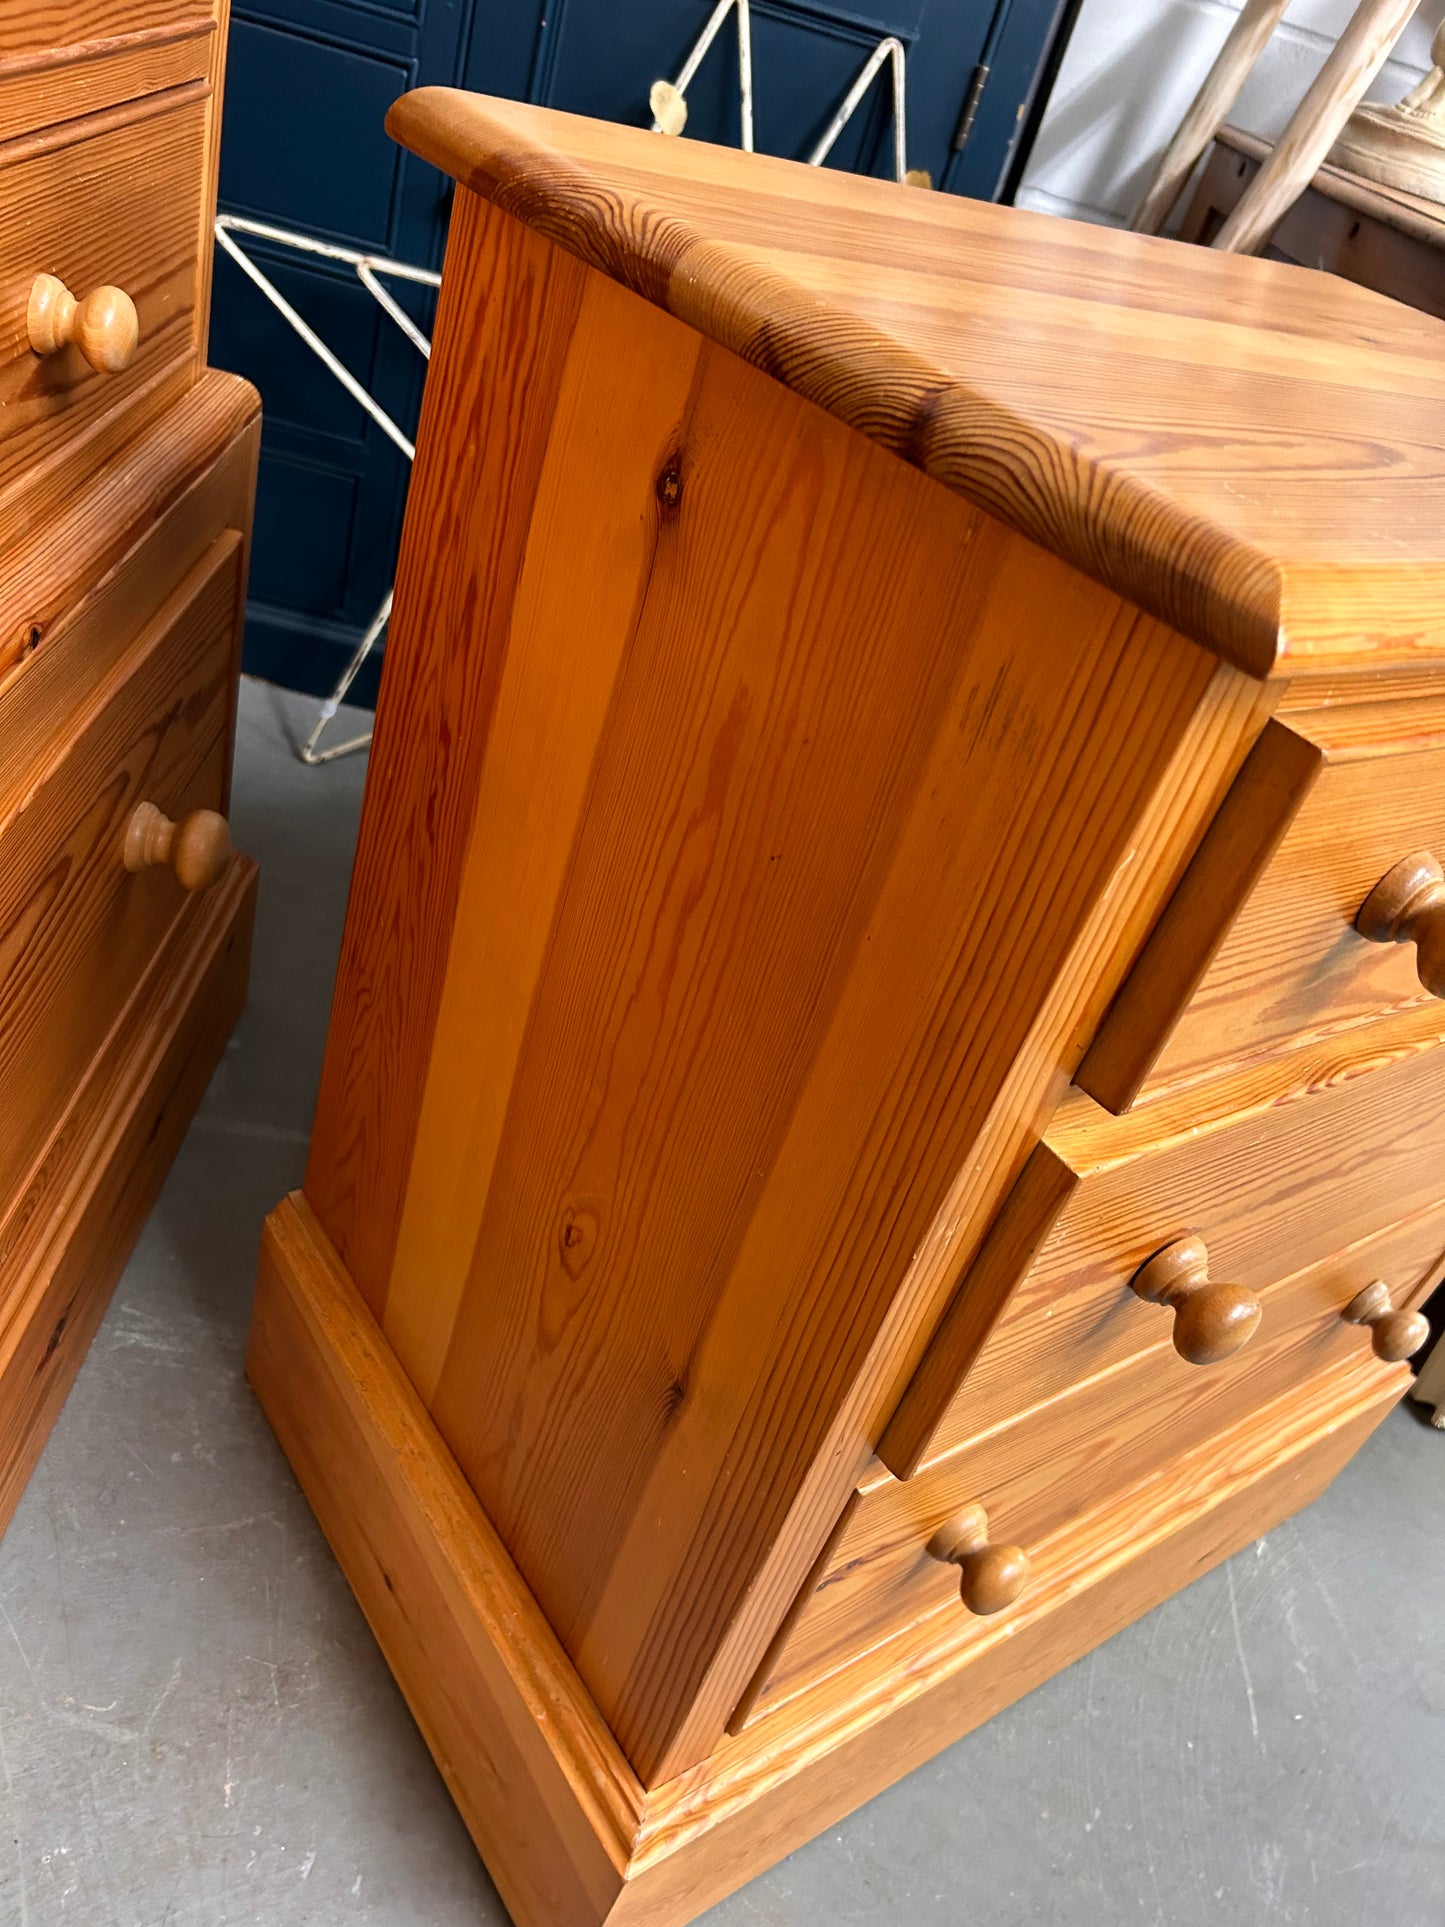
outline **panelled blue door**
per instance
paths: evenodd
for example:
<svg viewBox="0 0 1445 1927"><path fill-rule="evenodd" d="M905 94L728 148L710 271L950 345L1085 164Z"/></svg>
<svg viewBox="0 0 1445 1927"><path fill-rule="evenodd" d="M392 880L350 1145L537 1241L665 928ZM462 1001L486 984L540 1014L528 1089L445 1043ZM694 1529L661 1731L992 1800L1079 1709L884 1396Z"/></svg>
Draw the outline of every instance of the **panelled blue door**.
<svg viewBox="0 0 1445 1927"><path fill-rule="evenodd" d="M426 267L441 265L451 184L384 137L383 114L399 92L424 83L454 84L644 126L651 81L677 72L712 9L712 0L242 0L233 7L221 167L222 209ZM248 375L262 392L265 416L246 648L247 668L295 687L328 691L392 578L407 480L406 460L316 361L238 268L222 254L216 268L210 359ZM991 199L998 192L1040 69L1068 6L1061 0L752 0L756 147L802 158L813 146L880 37L895 34L908 50L909 161L945 189ZM424 370L421 359L345 268L246 238L247 251L407 432L414 428ZM687 137L738 144L736 27L729 19L689 89ZM828 165L885 174L892 169L891 97L886 69L834 148ZM991 70L966 147L954 151L961 111L986 46ZM412 290L402 298L425 326L431 303ZM375 675L354 692L369 701Z"/></svg>

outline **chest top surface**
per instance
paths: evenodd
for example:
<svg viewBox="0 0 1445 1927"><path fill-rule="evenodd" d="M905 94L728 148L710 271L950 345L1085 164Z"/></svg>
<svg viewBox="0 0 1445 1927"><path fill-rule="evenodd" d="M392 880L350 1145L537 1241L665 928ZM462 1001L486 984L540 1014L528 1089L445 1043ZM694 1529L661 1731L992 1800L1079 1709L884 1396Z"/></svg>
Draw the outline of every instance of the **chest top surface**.
<svg viewBox="0 0 1445 1927"><path fill-rule="evenodd" d="M395 137L466 185L1230 660L1262 676L1289 656L1445 657L1445 324L1356 286L1306 269L1181 245L444 89L422 89L397 102L387 123Z"/></svg>

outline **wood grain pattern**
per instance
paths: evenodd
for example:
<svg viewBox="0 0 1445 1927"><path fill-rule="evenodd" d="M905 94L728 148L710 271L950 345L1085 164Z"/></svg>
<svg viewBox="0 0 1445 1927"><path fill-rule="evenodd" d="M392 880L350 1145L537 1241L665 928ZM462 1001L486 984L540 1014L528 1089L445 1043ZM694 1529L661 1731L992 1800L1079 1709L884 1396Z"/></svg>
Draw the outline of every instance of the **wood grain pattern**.
<svg viewBox="0 0 1445 1927"><path fill-rule="evenodd" d="M733 1755L711 1764L705 1805L696 1779L673 1782L669 1807L650 1809L624 1920L661 1927L684 1921L984 1721L1044 1679L1316 1497L1397 1401L1402 1387L1358 1379L1340 1388L1330 1406L1310 1405L1303 1425L1297 1407L1268 1414L1280 1427L1262 1447L1259 1427L1243 1428L1120 1505L1089 1514L1071 1548L1040 1547L1048 1563L1023 1607L990 1627L954 1610L864 1657L853 1674L831 1680L792 1703L787 1722L760 1723ZM983 1634L959 1639L953 1628L960 1619Z"/></svg>
<svg viewBox="0 0 1445 1927"><path fill-rule="evenodd" d="M267 1220L247 1372L383 1648L517 1927L605 1919L620 1890L642 1813L643 1791L356 1292L303 1196L284 1201Z"/></svg>
<svg viewBox="0 0 1445 1927"><path fill-rule="evenodd" d="M0 147L0 254L11 265L0 294L0 509L13 514L42 455L53 455L61 435L78 438L177 362L194 355L197 331L197 240L207 193L205 166L209 89L201 84L63 126L38 139ZM139 313L140 347L129 367L121 374L99 374L74 347L37 359L28 341L27 308L32 282L40 272L54 275L78 292L112 282L127 290Z"/></svg>
<svg viewBox="0 0 1445 1927"><path fill-rule="evenodd" d="M225 0L9 0L0 16L0 517L0 1066L6 1097L0 1136L0 1523L8 1519L244 998L255 875L249 860L224 855L197 806L223 806L229 784L244 581L259 428L254 391L200 367L208 294ZM174 877L126 874L124 837L142 796L182 813L178 869L199 885L208 855L210 888L189 903Z"/></svg>
<svg viewBox="0 0 1445 1927"><path fill-rule="evenodd" d="M1163 1145L1136 1142L1080 1094L1065 1101L1048 1132L1049 1148L1081 1178L1028 1274L1023 1278L934 1435L929 1456L943 1452L1000 1416L1054 1396L1124 1358L1169 1340L1167 1320L1135 1297L1128 1283L1140 1264L1174 1236L1193 1227L1206 1241L1215 1273L1264 1294L1278 1279L1438 1203L1445 1142L1445 1061L1437 1051L1412 1055L1313 1097L1307 1106L1284 1105L1209 1128L1189 1124Z"/></svg>
<svg viewBox="0 0 1445 1927"><path fill-rule="evenodd" d="M1406 1389L1409 1377L1371 1361L1307 1381L1158 1471L1034 1542L1030 1552L1034 1583L1013 1611L990 1622L960 1611L952 1596L912 1621L884 1615L872 1630L862 1625L822 1672L776 1700L743 1736L742 1778L755 1761L770 1758L777 1773L786 1759L809 1756L825 1733L835 1746L840 1710L846 1707L854 1733L865 1727L860 1706L916 1707L915 1724L937 1734L953 1704L968 1731L1105 1635L1098 1618L1113 1581L1133 1573L1132 1593L1150 1587L1134 1616L1313 1499ZM719 1807L729 1787L725 1755L705 1769ZM1311 1476L1310 1459L1330 1439L1329 1468ZM847 1740L827 1763L840 1777L847 1772ZM685 1778L659 1794L683 1804L690 1789ZM1257 1526L1246 1524L1251 1493L1261 1501Z"/></svg>
<svg viewBox="0 0 1445 1927"><path fill-rule="evenodd" d="M306 1196L417 1377L442 1432L644 1779L661 1778L712 1745L835 1519L901 1368L897 1320L927 1327L1057 1093L1161 886L1258 727L1258 689L630 294L582 270L486 204L461 201L448 276L483 279L494 299L445 309L438 333L431 454L420 461ZM666 374L647 394L598 374L625 328ZM541 361L526 381L500 383L490 358L524 346ZM1079 730L1129 749L1082 763L1061 749ZM538 797L537 745L559 763ZM500 888L525 911L497 930ZM577 564L607 550L617 578ZM443 429L486 417L474 441Z"/></svg>
<svg viewBox="0 0 1445 1927"><path fill-rule="evenodd" d="M436 330L440 342L465 329L475 352L436 356L426 390L387 655L407 668L388 677L379 706L338 978L345 989L334 1002L306 1181L306 1195L370 1307L378 1312L385 1303L471 821L471 812L499 684L513 597L525 554L528 509L536 489L584 277L579 265L519 227L479 223L461 209L452 227ZM459 488L443 424L474 421L480 468ZM470 284L494 276L518 303L486 303L474 334L466 323ZM446 649L429 653L422 643L433 631L447 635ZM385 947L368 942L375 929L395 933ZM388 1119L386 1132L371 1128L372 1117Z"/></svg>
<svg viewBox="0 0 1445 1927"><path fill-rule="evenodd" d="M1002 1620L972 1620L955 1601L789 1702L786 1718L759 1719L706 1762L649 1793L638 1786L395 1361L300 1198L272 1214L249 1370L519 1927L610 1922L615 1927L676 1927L1315 1495L1398 1398L1408 1375L1370 1361L1322 1375L1039 1544L1037 1583Z"/></svg>
<svg viewBox="0 0 1445 1927"><path fill-rule="evenodd" d="M665 537L666 515L655 503L657 479L682 450L702 342L595 275L581 298L578 347L562 369L553 431L566 456L543 464L533 508L533 529L516 587L493 727L510 752L482 762L399 1231L386 1299L385 1329L412 1381L427 1399L435 1392L455 1325L487 1199L478 1175L494 1168L533 997L550 949L557 894L563 885L616 679ZM577 469L609 475L610 487L578 495ZM498 985L479 1034L475 985ZM586 634L585 653L559 646L568 633ZM499 920L493 907L502 901L517 906L514 916ZM609 395L605 413L594 402L603 386ZM543 784L529 773L540 765L549 773Z"/></svg>
<svg viewBox="0 0 1445 1927"><path fill-rule="evenodd" d="M259 402L250 385L227 373L207 370L186 394L144 431L128 437L123 412L114 447L108 422L97 472L87 487L65 466L59 478L63 499L39 515L15 514L13 541L0 552L0 677L30 670L63 632L62 619L100 579L120 564L126 585L124 606L114 605L109 644L119 646L226 527L248 537L259 436ZM72 658L78 675L84 676L83 656Z"/></svg>
<svg viewBox="0 0 1445 1927"><path fill-rule="evenodd" d="M1182 252L1168 243L849 177L438 88L403 97L388 120L396 137L499 205L1234 662L1265 675L1283 654L1416 654L1445 645L1445 551L1434 450L1445 443L1440 325L1356 289L1273 264Z"/></svg>
<svg viewBox="0 0 1445 1927"><path fill-rule="evenodd" d="M1177 924L1144 1014L1182 1029L1282 857L1319 764L1369 766L1383 796L1399 759L1445 748L1445 537L1427 524L1445 415L1439 329L1331 285L1189 254L1028 219L444 93L403 102L397 127L461 176L307 1191L272 1216L252 1350L252 1376L518 1918L675 1922L1312 1492L1406 1384L1341 1312L1375 1275L1404 1303L1445 1260L1445 1056L1412 1002L1318 1038L1292 1020L1240 1064L1215 1034L1208 1076L1114 1117L1068 1082L1150 936ZM1263 1327L1248 1351L1205 1372L1188 1323L1210 1280ZM1194 1231L1175 1337L1143 1262ZM1273 953L1276 976L1315 968L1306 938ZM917 1476L899 1483L870 1456L879 1437Z"/></svg>
<svg viewBox="0 0 1445 1927"><path fill-rule="evenodd" d="M1260 736L1101 1027L1076 1073L1075 1082L1108 1110L1128 1109L1190 1002L1235 919L1323 765L1324 751L1274 720ZM1307 895L1302 908L1304 925L1278 932L1289 955L1273 963L1276 974L1296 969L1312 975L1318 961L1317 926ZM1206 1044L1208 1069L1214 1070L1221 1052L1238 1053L1236 1022L1216 1021Z"/></svg>
<svg viewBox="0 0 1445 1927"><path fill-rule="evenodd" d="M177 499L172 500L112 569L95 571L101 578L87 595L71 600L68 581L55 582L48 552L23 558L31 564L0 584L0 605L44 616L44 604L30 598L29 589L65 598L64 614L57 620L31 623L26 647L9 674L0 678L0 715L6 754L0 768L0 820L8 819L35 789L80 717L92 711L98 689L110 681L140 634L189 577L194 590L197 565L206 560L205 573L213 572L219 558L228 558L234 577L242 579L255 441L254 423L234 438ZM138 452L154 460L158 452L151 437Z"/></svg>
<svg viewBox="0 0 1445 1927"><path fill-rule="evenodd" d="M166 37L211 17L204 0L9 0L0 14L0 71L52 64L57 55L71 54L79 58L88 48L120 40Z"/></svg>
<svg viewBox="0 0 1445 1927"><path fill-rule="evenodd" d="M216 889L188 902L128 1000L116 1008L113 1022L50 1137L37 1141L27 1181L0 1218L0 1265L5 1281L0 1297L0 1531L8 1522L104 1312L108 1300L245 1001L256 884L255 864L240 856Z"/></svg>
<svg viewBox="0 0 1445 1927"><path fill-rule="evenodd" d="M1293 1131L1295 1113L1262 1121L1262 1114L1290 1097L1328 1091L1426 1053L1445 1033L1408 969L1393 1011L1381 996L1363 1000L1370 946L1346 934L1358 884L1348 878L1354 850L1364 843L1359 875L1370 872L1372 843L1396 825L1439 820L1441 801L1421 771L1433 771L1439 750L1413 750L1394 763L1420 707L1412 705L1392 721L1399 732L1387 761L1346 761L1350 788L1300 824L1300 839L1248 901L1237 938L1242 955L1268 959L1268 983L1251 1007L1239 994L1239 970L1213 1003L1208 991L1186 1010L1168 1052L1195 1051L1196 1076L1217 1079L1212 1107L1188 1078L1127 1132L1100 1129L1087 1099L1055 1118L1052 1145L1041 1146L947 1312L879 1441L879 1458L900 1478L911 1476L1077 1178L1068 1154L1084 1158L1109 1136L1115 1160L1147 1159L1156 1148L1187 1144L1231 1117L1242 1139L1277 1144ZM1170 983L1201 975L1209 988L1217 978L1204 968L1221 924L1279 833L1279 819L1313 778L1324 753L1283 727L1266 728L1077 1074L1078 1087L1105 1082L1097 1067L1135 1066L1155 1049L1162 1015L1174 1013L1184 993ZM1002 1372L999 1397L1026 1396L1030 1345L1044 1347L1052 1371L1054 1329L1039 1323L1024 1334L1013 1364L1026 1380ZM1194 1201L1180 1193L1175 1223L1138 1231L1137 1262L1198 1220ZM1360 747L1359 720L1374 710L1329 714L1328 735ZM1266 1033L1272 1082L1259 1083L1247 1019ZM1300 1024L1299 1000L1307 996L1322 1006L1334 1023ZM1345 911L1331 910L1342 886L1321 883L1320 868L1345 868ZM1048 1276L1062 1282L1081 1255L1072 1249ZM1309 1137L1329 1169L1331 1138ZM1083 1322L1104 1311L1104 1299L1090 1300ZM1343 1114L1343 1094L1317 1121ZM1080 1135L1069 1137L1070 1116L1081 1119ZM987 1394L975 1381L970 1397Z"/></svg>
<svg viewBox="0 0 1445 1927"><path fill-rule="evenodd" d="M51 125L101 111L141 97L211 78L218 21L205 11L169 23L154 21L155 8L145 9L152 23L134 29L59 46L39 39L18 52L0 52L0 143ZM13 0L0 31L0 50L3 46L17 0ZM67 18L60 30L74 33L74 24ZM45 25L35 21L33 31L43 34Z"/></svg>
<svg viewBox="0 0 1445 1927"><path fill-rule="evenodd" d="M1371 1052L1373 1024L1427 1000L1410 949L1368 942L1355 930L1356 918L1375 884L1410 851L1445 839L1445 745L1427 740L1334 746L1350 732L1349 713L1317 711L1274 726L1262 738L1236 792L1218 818L1079 1070L1077 1083L1113 1110L1182 1093L1208 1077L1244 1069L1314 1040ZM1392 721L1403 729L1414 719L1407 710Z"/></svg>
<svg viewBox="0 0 1445 1927"><path fill-rule="evenodd" d="M1008 1194L963 1282L930 1340L927 1351L878 1442L877 1457L897 1478L906 1480L917 1470L945 1411L950 1407L988 1336L1078 1183L1077 1174L1045 1145L1038 1146Z"/></svg>
<svg viewBox="0 0 1445 1927"><path fill-rule="evenodd" d="M28 783L19 769L0 816L0 1075L11 1098L0 1113L0 1197L8 1194L72 1090L104 1033L180 909L183 891L164 870L135 877L124 868L122 849L127 822L139 801L159 801L173 813L221 802L226 762L223 739L229 713L231 644L240 608L239 536L225 535L110 669L96 678L65 732L54 733ZM19 678L4 694L22 721L32 678ZM104 630L106 599L102 596L93 621ZM87 629L82 619L75 641L83 646Z"/></svg>
<svg viewBox="0 0 1445 1927"><path fill-rule="evenodd" d="M994 1425L984 1418L975 1435L936 1456L911 1481L871 1478L755 1704L754 1718L900 1628L957 1601L958 1585L929 1553L933 1536L965 1503L985 1506L992 1540L1018 1541L1027 1552L1077 1519L1081 1493L1095 1506L1111 1500L1296 1390L1359 1361L1369 1342L1343 1318L1361 1277L1379 1269L1391 1273L1397 1304L1422 1300L1445 1267L1445 1212L1438 1207L1270 1286L1263 1326L1255 1343L1215 1371L1193 1370L1166 1344L1121 1360L1032 1407L1021 1398Z"/></svg>

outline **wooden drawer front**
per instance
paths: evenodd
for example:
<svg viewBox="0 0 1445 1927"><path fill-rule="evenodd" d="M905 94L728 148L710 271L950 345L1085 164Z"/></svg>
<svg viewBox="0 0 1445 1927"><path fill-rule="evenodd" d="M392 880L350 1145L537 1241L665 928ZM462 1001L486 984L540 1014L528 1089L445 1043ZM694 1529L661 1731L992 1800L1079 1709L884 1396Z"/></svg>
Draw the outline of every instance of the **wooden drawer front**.
<svg viewBox="0 0 1445 1927"><path fill-rule="evenodd" d="M1355 932L1354 920L1374 885L1397 861L1425 847L1445 860L1445 745L1378 747L1370 743L1328 750L1277 721L1266 730L1080 1068L1075 1082L1116 1113L1218 1074L1274 1059L1301 1042L1333 1038L1397 1011L1433 1003L1421 987L1412 946L1370 943ZM1445 1037L1445 1003L1436 1002L1440 1035ZM1251 869L1263 862L1251 889Z"/></svg>
<svg viewBox="0 0 1445 1927"><path fill-rule="evenodd" d="M1133 1356L1172 1341L1171 1313L1134 1295L1129 1282L1146 1259L1189 1230L1203 1236L1212 1280L1241 1284L1264 1297L1263 1340L1270 1335L1269 1291L1276 1281L1445 1200L1445 1052L1422 1052L1318 1094L1156 1146L1133 1144L1144 1124L1110 1118L1077 1093L1065 1101L1019 1184L969 1272L879 1445L881 1460L900 1477L977 1434ZM1249 1351L1215 1365L1187 1368L1200 1377L1227 1377L1241 1369Z"/></svg>
<svg viewBox="0 0 1445 1927"><path fill-rule="evenodd" d="M8 155L0 148L0 500L11 513L33 470L62 443L78 437L109 411L121 408L169 364L181 364L194 351L200 229L205 172L206 90L201 88L75 124L38 151L18 142ZM31 348L27 320L32 284L41 273L57 277L77 298L110 283L133 299L139 322L139 343L131 363L118 373L99 373L72 344L42 357ZM106 453L95 437L97 464Z"/></svg>
<svg viewBox="0 0 1445 1927"><path fill-rule="evenodd" d="M1378 1276L1391 1280L1396 1305L1418 1303L1445 1266L1445 1206L1438 1206L1275 1284L1266 1296L1266 1321L1258 1337L1227 1369L1203 1372L1182 1362L1167 1341L964 1443L905 1482L880 1473L862 1489L811 1596L774 1658L755 1709L760 1712L923 1614L951 1609L963 1617L956 1569L930 1556L925 1548L939 1527L970 1503L985 1506L992 1543L1030 1546L1065 1527L1085 1509L1095 1507L1167 1470L1171 1463L1290 1391L1314 1386L1322 1376L1369 1363L1370 1334L1340 1315L1355 1293Z"/></svg>
<svg viewBox="0 0 1445 1927"><path fill-rule="evenodd" d="M242 556L240 537L230 532L219 539L88 692L50 756L33 765L29 786L8 792L0 819L0 1089L0 1200L10 1196L39 1154L86 1067L185 899L181 886L165 867L130 875L122 861L123 830L138 802L148 799L171 816L224 803ZM24 672L0 693L0 733L10 710L22 720L49 697L26 689Z"/></svg>
<svg viewBox="0 0 1445 1927"><path fill-rule="evenodd" d="M6 0L0 11L0 59L16 60L50 50L73 49L87 44L112 42L170 30L209 11L199 0Z"/></svg>
<svg viewBox="0 0 1445 1927"><path fill-rule="evenodd" d="M207 78L217 26L209 9L195 0L54 0L7 0L0 8L0 142L166 89Z"/></svg>

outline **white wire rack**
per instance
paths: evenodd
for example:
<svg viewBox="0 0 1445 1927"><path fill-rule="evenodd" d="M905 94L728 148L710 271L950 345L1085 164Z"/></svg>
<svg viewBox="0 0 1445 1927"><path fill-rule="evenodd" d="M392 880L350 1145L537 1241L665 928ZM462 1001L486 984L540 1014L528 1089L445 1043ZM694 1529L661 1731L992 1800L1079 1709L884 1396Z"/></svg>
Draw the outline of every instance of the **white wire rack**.
<svg viewBox="0 0 1445 1927"><path fill-rule="evenodd" d="M351 267L363 287L422 356L430 359L431 342L384 284L384 277L436 289L441 281L437 272L329 243L281 226L223 213L214 220L215 240L336 380L411 462L415 445L374 396L298 312L236 238L242 235ZM753 150L753 76L749 0L719 0L673 83L656 81L649 95L654 114L653 131L680 134L686 119L686 91L731 11L736 10L739 64L741 147ZM820 167L885 63L890 66L893 98L895 178L906 179L906 50L896 37L881 39L861 69L808 160ZM369 731L322 750L320 741L370 654L384 634L392 612L393 590L389 587L329 697L321 704L315 725L297 755L312 768L366 747L372 739Z"/></svg>
<svg viewBox="0 0 1445 1927"><path fill-rule="evenodd" d="M652 132L681 133L686 119L686 91L731 10L736 9L740 100L740 140L743 151L754 152L753 117L753 82L750 7L749 0L719 0L674 81L655 81L648 97L654 116Z"/></svg>
<svg viewBox="0 0 1445 1927"><path fill-rule="evenodd" d="M687 124L686 92L731 11L736 10L737 24L741 145L745 151L754 152L753 110L754 100L750 0L718 0L674 81L656 80L649 93L653 133L680 135ZM821 166L884 64L890 64L893 100L895 179L903 184L907 174L906 91L906 53L902 42L888 35L873 49L808 159L810 165Z"/></svg>
<svg viewBox="0 0 1445 1927"><path fill-rule="evenodd" d="M894 168L896 181L904 184L907 174L906 78L905 49L897 37L889 36L880 41L860 71L825 132L809 157L809 165L821 166L850 118L857 109L873 80L886 62L891 66L893 102Z"/></svg>
<svg viewBox="0 0 1445 1927"><path fill-rule="evenodd" d="M382 276L436 289L441 279L436 272L325 242L288 229L224 213L215 220L215 239L331 374L410 461L414 460L414 444L365 386L302 317L235 237L244 235L352 267L360 283L424 358L430 359L431 343L384 284ZM394 592L389 588L330 695L321 706L315 725L298 753L303 762L314 767L368 746L370 731L322 750L319 741L389 622Z"/></svg>

